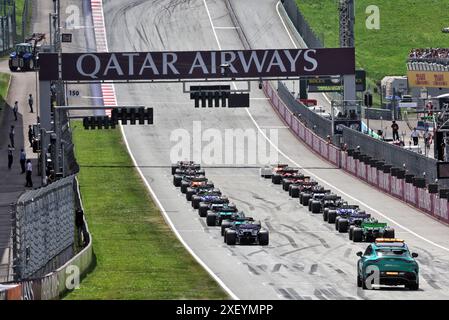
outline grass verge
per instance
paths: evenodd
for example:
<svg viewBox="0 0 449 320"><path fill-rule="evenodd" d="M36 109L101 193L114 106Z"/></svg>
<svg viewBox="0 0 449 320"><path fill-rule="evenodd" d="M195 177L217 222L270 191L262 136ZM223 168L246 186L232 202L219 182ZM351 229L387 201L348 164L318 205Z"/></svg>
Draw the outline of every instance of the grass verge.
<svg viewBox="0 0 449 320"><path fill-rule="evenodd" d="M228 297L221 288L187 252L166 224L157 208L149 196L145 187L135 169L124 144L119 130L86 131L80 122L74 122L74 140L76 147L76 156L81 168L79 176L80 186L87 219L93 239L93 244L97 266L81 283L80 288L67 295L65 299L228 299Z"/></svg>

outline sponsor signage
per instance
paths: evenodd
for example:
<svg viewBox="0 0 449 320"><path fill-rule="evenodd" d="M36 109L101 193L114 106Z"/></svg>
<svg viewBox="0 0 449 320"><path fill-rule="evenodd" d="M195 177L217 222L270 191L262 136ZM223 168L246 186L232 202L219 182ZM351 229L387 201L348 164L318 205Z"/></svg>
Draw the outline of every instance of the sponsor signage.
<svg viewBox="0 0 449 320"><path fill-rule="evenodd" d="M206 51L150 52L84 53L62 53L62 80L71 81L131 80L164 80L234 78L289 77L355 74L355 53L354 48L337 48L333 49L284 49L250 50ZM58 80L58 64L57 54L43 53L39 55L41 66L45 66L40 69L40 80Z"/></svg>
<svg viewBox="0 0 449 320"><path fill-rule="evenodd" d="M341 77L332 77L334 78L326 77L316 77L308 80L308 92L341 92L344 88ZM366 91L366 72L363 70L356 70L356 91L361 92Z"/></svg>
<svg viewBox="0 0 449 320"><path fill-rule="evenodd" d="M441 72L419 71L408 71L408 79L409 87L423 87L444 88L449 88L449 72Z"/></svg>

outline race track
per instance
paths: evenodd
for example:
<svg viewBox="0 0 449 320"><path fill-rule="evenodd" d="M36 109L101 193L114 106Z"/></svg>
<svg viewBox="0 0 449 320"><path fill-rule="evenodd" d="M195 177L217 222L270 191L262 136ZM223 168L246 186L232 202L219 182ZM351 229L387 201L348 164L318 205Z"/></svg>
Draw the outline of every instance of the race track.
<svg viewBox="0 0 449 320"><path fill-rule="evenodd" d="M323 161L295 138L278 117L255 82L251 94L251 106L250 110L212 109L195 109L187 94L183 94L181 84L143 84L115 85L119 105L142 105L155 108L155 126L125 126L124 131L131 151L143 174L182 238L195 253L223 282L238 298L245 299L449 299L449 228L418 211L374 189ZM270 230L270 245L264 248L257 246L226 246L217 228L208 228L173 184L170 169L170 151L176 142L170 141L170 134L181 128L193 134L194 121L201 121L201 130L216 129L223 133L227 129L251 129L256 132L261 129L278 128L279 161L303 167L305 172L315 177L322 184L382 220L387 220L396 230L397 237L405 238L413 251L419 253L421 289L417 292L407 291L400 288L366 291L356 288L356 252L366 249L366 244L352 244L345 235L337 234L331 225L324 224L321 215L314 216L269 181L260 178L257 164L206 166L206 175L244 211L258 219ZM104 13L110 51L155 51L180 50L244 49L223 0L104 0ZM233 5L252 48L293 48L292 43L276 10L277 0L233 0ZM223 153L246 153L247 144L238 148L225 149Z"/></svg>

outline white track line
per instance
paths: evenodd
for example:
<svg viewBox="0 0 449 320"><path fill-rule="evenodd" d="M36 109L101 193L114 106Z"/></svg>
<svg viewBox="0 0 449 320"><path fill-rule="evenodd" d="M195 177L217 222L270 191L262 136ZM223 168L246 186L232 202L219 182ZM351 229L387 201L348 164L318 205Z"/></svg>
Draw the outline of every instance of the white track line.
<svg viewBox="0 0 449 320"><path fill-rule="evenodd" d="M303 168L300 164L295 161L283 152L269 139L264 131L260 127L249 110L249 108L245 108L247 113L258 130L266 140L268 142L286 159L309 175L315 177L316 179L329 186L343 195L365 207L375 213L394 224L405 231L426 242L445 251L449 252L449 248L447 248L432 241L418 234L394 220L360 200L348 194L334 185L316 175L312 172L308 170ZM206 0L203 0L210 22L213 31L217 42L218 47L222 50L219 40L215 31L214 26ZM290 34L286 27L278 10L277 11L280 18L288 34ZM236 88L235 82L233 82L234 87ZM279 1L277 5L281 4ZM292 40L293 44L295 42Z"/></svg>
<svg viewBox="0 0 449 320"><path fill-rule="evenodd" d="M195 253L190 247L184 240L174 225L167 212L154 191L148 182L142 171L139 166L132 152L122 125L120 123L120 129L128 152L132 160L134 165L145 185L150 193L152 198L162 213L164 219L168 224L178 239L185 248L189 253L209 274L223 289L233 300L240 300L226 285L206 264L200 257L195 254ZM104 24L104 18L102 0L100 0L101 10L103 18L103 26ZM113 84L110 84L113 90L114 101L116 98L116 93ZM108 52L108 48L106 44L106 52ZM106 28L104 34L106 39ZM98 0L95 1L98 3Z"/></svg>

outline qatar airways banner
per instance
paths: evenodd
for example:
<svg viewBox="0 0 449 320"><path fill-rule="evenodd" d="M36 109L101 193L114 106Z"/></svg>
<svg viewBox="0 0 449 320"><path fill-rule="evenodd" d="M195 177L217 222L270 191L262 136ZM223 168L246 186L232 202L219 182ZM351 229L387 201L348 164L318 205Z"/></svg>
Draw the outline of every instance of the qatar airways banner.
<svg viewBox="0 0 449 320"><path fill-rule="evenodd" d="M62 53L62 80L71 81L130 80L175 80L184 79L231 78L293 77L355 74L355 53L354 48L336 48L334 49L285 49L251 50L203 51L159 52L148 52L134 53L128 52L106 53ZM40 80L58 80L58 58L56 53L40 53Z"/></svg>

